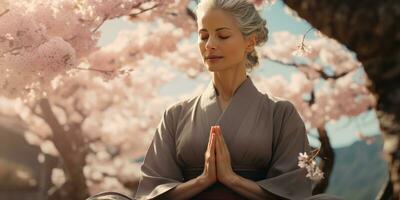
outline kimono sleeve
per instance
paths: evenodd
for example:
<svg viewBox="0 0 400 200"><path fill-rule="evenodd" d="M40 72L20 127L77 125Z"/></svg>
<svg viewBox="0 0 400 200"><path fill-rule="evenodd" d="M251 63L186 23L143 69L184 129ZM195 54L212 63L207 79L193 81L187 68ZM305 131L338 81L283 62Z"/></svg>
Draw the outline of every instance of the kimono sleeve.
<svg viewBox="0 0 400 200"><path fill-rule="evenodd" d="M140 178L138 188L135 195L135 199L155 199L183 182L183 176L176 159L176 153L174 137L174 131L176 128L173 123L175 116L171 109L167 109L164 114L156 130L155 134L148 150L145 156L144 161L141 167Z"/></svg>
<svg viewBox="0 0 400 200"><path fill-rule="evenodd" d="M272 156L266 177L267 178L256 182L260 187L274 194L287 199L305 199L312 195L312 183L310 179L306 178L306 171L298 167L298 153L308 151L310 150L304 123L292 103L288 101L280 101L275 105L274 118L274 132L272 150Z"/></svg>

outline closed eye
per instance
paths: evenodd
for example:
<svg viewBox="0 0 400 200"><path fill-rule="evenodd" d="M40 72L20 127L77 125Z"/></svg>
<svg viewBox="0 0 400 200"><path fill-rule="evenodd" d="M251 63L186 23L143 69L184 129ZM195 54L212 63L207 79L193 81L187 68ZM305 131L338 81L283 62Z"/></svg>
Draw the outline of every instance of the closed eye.
<svg viewBox="0 0 400 200"><path fill-rule="evenodd" d="M229 36L225 37L220 36L219 38L224 40L229 38ZM208 37L205 37L200 39L203 40L203 41L208 39Z"/></svg>

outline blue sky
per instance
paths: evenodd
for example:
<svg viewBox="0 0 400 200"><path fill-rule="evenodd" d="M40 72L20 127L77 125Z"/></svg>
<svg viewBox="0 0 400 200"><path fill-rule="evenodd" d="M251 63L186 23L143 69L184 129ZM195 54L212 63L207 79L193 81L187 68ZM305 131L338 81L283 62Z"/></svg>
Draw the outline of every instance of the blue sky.
<svg viewBox="0 0 400 200"><path fill-rule="evenodd" d="M370 111L361 114L356 117L344 117L333 123L328 123L326 127L331 140L332 146L337 147L341 147L349 145L358 139L356 137L353 133L360 130L366 136L376 135L380 134L379 129L379 125L374 111ZM261 13L266 18L268 27L270 34L279 31L287 31L297 35L303 35L311 26L303 20L299 20L292 17L285 13L283 4L281 1L277 1L273 6L264 8ZM99 29L102 33L99 43L101 47L113 41L119 31L124 30L135 30L135 25L128 21L120 19L117 19L108 21ZM177 77L169 84L164 87L161 92L164 94L173 95L177 95L189 92L195 88L200 83L205 83L210 80L200 79L192 80L183 75L177 75ZM282 75L289 80L292 73L296 72L295 68L284 66L263 60L260 67L254 73L260 73L268 77L278 74ZM318 145L318 140L312 136L317 134L312 131L309 137L311 144ZM308 40L315 36L314 34L311 33L307 35Z"/></svg>

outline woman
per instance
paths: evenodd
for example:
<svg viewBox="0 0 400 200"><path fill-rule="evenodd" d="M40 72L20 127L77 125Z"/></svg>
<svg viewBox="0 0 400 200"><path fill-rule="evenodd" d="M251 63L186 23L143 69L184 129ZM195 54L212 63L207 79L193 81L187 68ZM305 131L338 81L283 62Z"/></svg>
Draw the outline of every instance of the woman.
<svg viewBox="0 0 400 200"><path fill-rule="evenodd" d="M293 105L287 101L279 101L259 92L245 72L259 64L255 48L267 41L266 23L252 5L245 0L202 0L197 7L199 47L205 66L212 73L212 80L203 94L177 103L166 110L158 127L141 168L141 178L135 198L156 199L302 199L311 196L311 181L306 178L306 172L297 166L297 157L300 152L305 152L310 150L303 122Z"/></svg>

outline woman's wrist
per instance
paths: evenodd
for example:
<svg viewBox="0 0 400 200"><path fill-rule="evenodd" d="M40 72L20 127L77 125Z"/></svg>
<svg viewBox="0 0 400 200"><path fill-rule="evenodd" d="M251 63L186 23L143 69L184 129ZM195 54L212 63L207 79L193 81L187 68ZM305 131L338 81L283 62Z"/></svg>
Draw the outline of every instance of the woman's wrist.
<svg viewBox="0 0 400 200"><path fill-rule="evenodd" d="M232 188L238 185L240 181L240 176L237 175L237 174L233 174L230 176L225 181L224 179L223 185L224 183L227 187Z"/></svg>
<svg viewBox="0 0 400 200"><path fill-rule="evenodd" d="M201 176L196 177L196 184L201 187L203 188L207 188L209 186L213 184L208 178L203 175L199 175Z"/></svg>

